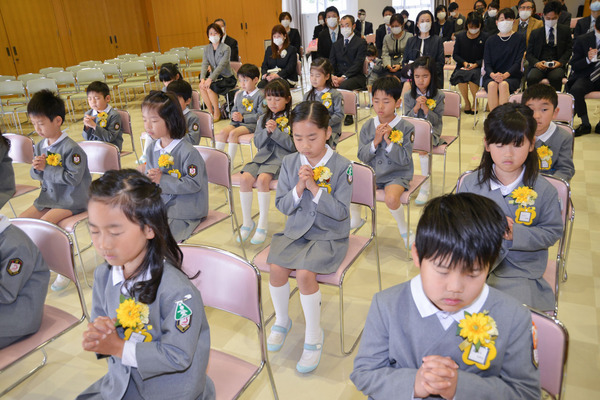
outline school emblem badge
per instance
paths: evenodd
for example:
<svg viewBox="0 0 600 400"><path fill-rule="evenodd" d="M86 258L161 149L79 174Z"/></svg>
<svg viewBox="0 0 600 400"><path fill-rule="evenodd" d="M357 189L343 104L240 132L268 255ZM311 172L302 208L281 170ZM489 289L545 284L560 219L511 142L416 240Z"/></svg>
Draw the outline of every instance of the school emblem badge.
<svg viewBox="0 0 600 400"><path fill-rule="evenodd" d="M182 300L176 302L176 307L175 314L174 318L176 322L176 328L182 333L186 332L191 325L192 311Z"/></svg>
<svg viewBox="0 0 600 400"><path fill-rule="evenodd" d="M195 177L197 174L198 173L197 166L193 164L190 164L188 167L188 175L192 177Z"/></svg>
<svg viewBox="0 0 600 400"><path fill-rule="evenodd" d="M414 139L415 135L414 130L411 134L410 139L411 143L414 143Z"/></svg>
<svg viewBox="0 0 600 400"><path fill-rule="evenodd" d="M75 165L79 165L81 162L81 156L79 154L75 153L72 157L72 160Z"/></svg>
<svg viewBox="0 0 600 400"><path fill-rule="evenodd" d="M194 131L198 131L199 129L199 127L197 123L194 123L192 127L193 132Z"/></svg>
<svg viewBox="0 0 600 400"><path fill-rule="evenodd" d="M114 128L114 130L118 130L120 129L120 125L119 123L115 123Z"/></svg>
<svg viewBox="0 0 600 400"><path fill-rule="evenodd" d="M346 171L347 179L347 181L350 185L353 181L353 170L352 165L349 165Z"/></svg>
<svg viewBox="0 0 600 400"><path fill-rule="evenodd" d="M22 260L18 258L14 258L14 259L9 260L7 267L7 271L10 276L14 276L20 273L22 268L23 262Z"/></svg>

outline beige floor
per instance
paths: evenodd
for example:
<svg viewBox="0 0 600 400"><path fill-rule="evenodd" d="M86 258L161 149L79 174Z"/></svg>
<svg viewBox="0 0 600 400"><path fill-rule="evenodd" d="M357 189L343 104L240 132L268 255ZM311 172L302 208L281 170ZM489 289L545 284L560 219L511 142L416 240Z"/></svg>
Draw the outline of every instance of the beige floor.
<svg viewBox="0 0 600 400"><path fill-rule="evenodd" d="M600 135L592 134L575 140L575 164L577 171L572 183L576 217L568 266L569 278L561 290L559 317L568 328L571 337L566 392L569 399L600 398L600 250L593 244L600 242L600 227L592 222L600 220L600 186L598 178L600 171ZM304 325L301 307L297 295L290 302L290 313L295 325L283 349L270 356L280 399L365 399L349 380L355 353L346 357L340 355L339 346L338 299L336 290L323 287L322 325L325 331L325 346L321 364L315 372L304 376L295 371L295 365L301 353ZM80 343L84 324L47 346L48 364L43 369L8 394L7 399L68 399L74 397L106 372L106 362L96 360L93 354L82 351ZM361 330L372 296L377 289L374 251L368 251L348 276L345 285L347 341ZM384 288L406 281L418 272L405 257L397 229L384 204L378 206L378 232ZM252 360L257 360L256 332L251 323L210 309L208 313L212 334L212 346ZM480 159L482 131L481 123L473 130L473 117L462 114L462 171L475 167ZM210 245L241 253L233 238L230 225L226 222L192 239L191 243ZM49 291L47 302L76 312L78 303L75 289L72 285L61 293ZM272 399L267 374L262 374L242 397L248 399ZM37 353L0 376L0 389L5 387L41 358ZM453 145L449 152L446 191L451 190L458 175L458 145ZM129 103L138 151L138 137L143 128L138 100ZM269 235L283 229L284 220L272 201ZM434 195L442 192L442 157L434 160ZM338 146L340 153L356 161L356 142L352 138ZM28 195L13 201L17 214L31 205L35 195ZM92 250L84 253L85 271L89 279L93 278L94 259ZM71 137L81 141L81 123L68 121L67 126ZM30 180L27 166L17 166L17 180L24 183ZM266 283L263 278L264 307L267 314L272 310ZM456 121L445 117L445 135L456 132ZM600 107L595 102L590 108L593 123L598 120ZM421 209L413 206L410 211L413 229ZM122 159L123 167L133 167L135 160L132 155ZM220 191L213 191L210 202L215 203L223 199ZM252 257L259 249L249 244L248 256ZM91 289L85 287L86 299L91 306ZM0 212L12 216L9 206L5 206ZM214 126L217 131L228 122L222 121ZM246 161L251 156L247 147L243 151ZM26 132L32 131L30 125L25 125ZM300 98L300 93L295 91L294 98ZM239 153L235 163L241 164ZM235 203L239 204L235 190Z"/></svg>

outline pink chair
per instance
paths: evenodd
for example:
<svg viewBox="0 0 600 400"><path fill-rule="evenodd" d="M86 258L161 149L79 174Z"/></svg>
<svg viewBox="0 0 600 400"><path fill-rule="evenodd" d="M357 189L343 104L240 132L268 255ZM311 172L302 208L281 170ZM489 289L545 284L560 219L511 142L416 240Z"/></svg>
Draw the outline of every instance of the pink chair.
<svg viewBox="0 0 600 400"><path fill-rule="evenodd" d="M72 280L76 287L82 312L81 316L75 316L56 307L45 304L41 326L37 333L0 350L0 373L4 373L9 368L38 350L42 351L43 357L42 362L16 382L0 393L1 397L32 375L46 364L47 356L44 347L48 344L75 327L89 317L82 289L74 269L74 264L72 242L68 234L57 226L48 222L36 219L19 218L11 220L11 223L25 232L40 250L44 259L51 270Z"/></svg>
<svg viewBox="0 0 600 400"><path fill-rule="evenodd" d="M200 108L200 95L198 91L193 89L192 94L191 109L194 110L199 110Z"/></svg>
<svg viewBox="0 0 600 400"><path fill-rule="evenodd" d="M544 391L550 395L552 399L561 399L564 397L569 341L569 334L562 322L537 310L530 308L533 323L537 332L537 352L541 386Z"/></svg>
<svg viewBox="0 0 600 400"><path fill-rule="evenodd" d="M376 36L375 34L370 34L365 36L365 41L366 39L367 44L375 44Z"/></svg>
<svg viewBox="0 0 600 400"><path fill-rule="evenodd" d="M202 246L180 245L183 255L183 271L189 276L197 276L192 281L199 290L205 306L216 308L247 319L253 322L257 328L261 362L258 366L219 350L211 349L207 371L208 376L212 379L215 385L217 400L237 399L262 371L263 367L266 367L274 397L278 400L278 396L266 347L266 340L262 306L260 273L256 267L247 261L233 254L220 249Z"/></svg>
<svg viewBox="0 0 600 400"><path fill-rule="evenodd" d="M205 138L209 140L212 147L215 147L214 128L213 118L211 114L207 112L196 109L192 109L191 111L196 114L200 121L200 125L199 129L200 133L200 139Z"/></svg>
<svg viewBox="0 0 600 400"><path fill-rule="evenodd" d="M134 140L132 131L131 120L129 112L124 110L117 110L121 117L121 125L122 133L130 136L131 141L132 149L137 161L139 161L139 157L135 148ZM122 151L120 156L124 156L132 154L132 151Z"/></svg>
<svg viewBox="0 0 600 400"><path fill-rule="evenodd" d="M447 41L443 42L444 51L444 55L446 58L446 62L443 68L445 76L446 74L446 79L450 79L447 75L448 72L452 72L455 70L456 66L452 59L455 42L455 41L450 40L452 41Z"/></svg>
<svg viewBox="0 0 600 400"><path fill-rule="evenodd" d="M371 232L369 237L358 236L351 234L349 237L350 242L347 254L335 273L324 275L317 275L317 283L338 287L339 293L340 337L340 341L341 351L343 355L348 355L352 353L358 342L362 334L362 330L347 352L345 348L344 331L345 331L344 316L343 287L344 279L348 270L368 246L373 243L375 246L375 250L379 291L381 291L381 280L380 263L376 229L377 224L376 219L375 178L374 172L369 166L360 163L353 162L353 180L352 203L358 204L369 208L371 212ZM270 246L268 246L257 254L253 261L260 271L266 272L270 272L270 265L267 261ZM289 276L295 279L295 271ZM297 291L297 287L290 295L291 296ZM275 316L271 315L268 319L267 322Z"/></svg>
<svg viewBox="0 0 600 400"><path fill-rule="evenodd" d="M458 92L442 89L445 95L444 106L445 104L443 116L453 117L457 119L457 136L452 136L442 135L441 138L445 140L446 144L433 147L433 155L444 155L443 183L442 188L442 193L444 193L445 187L446 165L446 155L448 147L456 141L458 140L459 150L459 176L461 172L461 142L460 138L461 120L461 98Z"/></svg>
<svg viewBox="0 0 600 400"><path fill-rule="evenodd" d="M202 231L228 218L232 219L231 220L233 234L237 233L244 258L247 258L240 232L233 201L229 156L225 153L212 147L198 146L194 146L198 151L202 157L205 163L208 180L209 183L223 187L226 191L227 204L229 205L229 213L225 213L218 211L224 204L213 210L209 210L206 218L193 232L190 238Z"/></svg>
<svg viewBox="0 0 600 400"><path fill-rule="evenodd" d="M557 92L558 100L558 105L559 111L554 121L557 122L563 122L567 124L572 127L574 118L574 98L570 93ZM510 96L509 101L511 102L520 103L522 98L522 93L517 93Z"/></svg>
<svg viewBox="0 0 600 400"><path fill-rule="evenodd" d="M231 61L230 64L233 71L237 76L237 73L242 64L240 61Z"/></svg>
<svg viewBox="0 0 600 400"><path fill-rule="evenodd" d="M7 133L2 135L10 142L9 157L11 157L13 164L21 163L26 164L31 164L34 157L34 144L32 139L26 136L12 133ZM15 193L11 199L24 195L40 188L40 185L30 185L16 184ZM18 216L17 215L9 199L8 203L14 216Z"/></svg>
<svg viewBox="0 0 600 400"><path fill-rule="evenodd" d="M414 175L408 190L404 191L400 198L401 204L407 206L407 225L409 228L407 231L407 242L410 242L410 202L412 197L426 180L431 178L432 158L432 127L428 120L410 117L401 117L415 126L415 134L413 146L413 152L422 151L427 152L429 157L428 170L426 175ZM377 201L384 201L385 197L385 193L383 189L376 190L376 197ZM406 253L408 260L411 257L410 248L406 246Z"/></svg>
<svg viewBox="0 0 600 400"><path fill-rule="evenodd" d="M359 145L358 126L358 112L357 108L358 102L358 97L356 92L342 89L337 90L342 94L344 103L344 114L348 115L352 115L354 120L354 131L343 131L344 127L342 127L342 131L338 141L338 145L343 141L355 135L357 139L357 145Z"/></svg>

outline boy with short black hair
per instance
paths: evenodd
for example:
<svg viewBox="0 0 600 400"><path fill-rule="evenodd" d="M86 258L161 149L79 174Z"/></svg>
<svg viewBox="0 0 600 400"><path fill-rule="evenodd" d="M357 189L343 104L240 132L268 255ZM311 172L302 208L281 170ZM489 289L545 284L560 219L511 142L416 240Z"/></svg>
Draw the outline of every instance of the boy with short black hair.
<svg viewBox="0 0 600 400"><path fill-rule="evenodd" d="M197 115L188 108L188 107L192 100L192 87L186 80L173 80L167 86L167 92L170 92L176 95L181 106L186 123L187 129L187 135L184 137L194 145L198 145L200 140L200 121Z"/></svg>
<svg viewBox="0 0 600 400"><path fill-rule="evenodd" d="M119 112L110 106L110 89L106 83L99 81L94 81L87 86L86 91L89 105L91 109L85 113L83 120L84 126L82 135L85 140L89 140L102 141L114 144L121 150L123 142L121 124L121 118Z"/></svg>
<svg viewBox="0 0 600 400"><path fill-rule="evenodd" d="M503 213L495 202L482 196L469 193L459 193L436 198L427 203L417 228L416 242L412 249L413 261L421 273L411 280L378 293L374 296L365 326L360 346L350 378L361 391L372 398L438 398L451 399L458 398L539 399L541 395L539 374L532 336L532 323L530 311L508 295L489 287L485 282L490 267L499 254L508 223Z"/></svg>
<svg viewBox="0 0 600 400"><path fill-rule="evenodd" d="M538 153L540 172L545 174L549 174L565 180L569 182L575 173L575 169L573 161L573 136L566 131L558 127L553 121L556 117L559 111L558 104L558 96L555 90L551 86L543 84L536 84L528 87L524 92L521 103L532 109L537 123L537 129L535 134L536 140L535 145Z"/></svg>
<svg viewBox="0 0 600 400"><path fill-rule="evenodd" d="M375 80L384 75L385 70L383 66L382 59L378 57L377 49L374 44L371 43L367 45L366 59L369 63L367 77L367 90L370 91Z"/></svg>

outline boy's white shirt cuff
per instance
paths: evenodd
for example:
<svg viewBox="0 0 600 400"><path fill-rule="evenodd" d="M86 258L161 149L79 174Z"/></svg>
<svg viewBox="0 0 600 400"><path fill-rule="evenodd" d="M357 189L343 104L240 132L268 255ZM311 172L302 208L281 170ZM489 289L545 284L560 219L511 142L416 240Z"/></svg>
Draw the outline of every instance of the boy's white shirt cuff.
<svg viewBox="0 0 600 400"><path fill-rule="evenodd" d="M292 192L292 193L294 201L294 206L296 207L300 203L301 199L302 198L297 195L297 191L295 187L294 188ZM317 194L312 200L315 204L318 204L320 198L322 193L322 189L320 189Z"/></svg>
<svg viewBox="0 0 600 400"><path fill-rule="evenodd" d="M371 154L375 154L376 153L376 149L374 143L375 142L371 142L370 151Z"/></svg>
<svg viewBox="0 0 600 400"><path fill-rule="evenodd" d="M392 149L393 145L393 142L391 142L386 146L385 151L386 149L386 153L390 153Z"/></svg>
<svg viewBox="0 0 600 400"><path fill-rule="evenodd" d="M137 361L135 356L136 344L135 342L125 341L123 349L122 356L121 360L123 365L129 366L134 368L138 367Z"/></svg>

